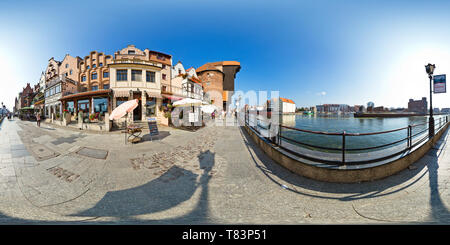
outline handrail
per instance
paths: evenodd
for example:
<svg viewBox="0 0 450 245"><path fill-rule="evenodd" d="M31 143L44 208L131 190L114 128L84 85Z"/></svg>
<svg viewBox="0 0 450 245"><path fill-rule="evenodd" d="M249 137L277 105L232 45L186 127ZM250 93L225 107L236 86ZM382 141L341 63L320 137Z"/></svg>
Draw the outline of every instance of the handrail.
<svg viewBox="0 0 450 245"><path fill-rule="evenodd" d="M409 125L405 127L389 130L376 132L362 133L347 133L346 131L340 132L331 132L315 131L286 126L281 124L271 122L267 128L261 127L258 118L254 117L250 120L250 114L248 109L245 114L244 121L246 126L250 126L256 133L261 134L260 128L267 131L268 133L265 137L270 139L274 144L283 149L294 154L307 159L324 163L343 165L350 164L348 165L358 164L371 163L385 160L411 150L425 140L430 139L428 134L417 140L415 138L429 130L429 127L413 134L413 128L429 124L429 120L424 123ZM388 143L380 145L362 148L346 148L346 136L358 136L377 135L395 132L407 129L407 137ZM282 134L281 128L308 133L323 135L340 136L342 137L342 143L341 148L328 147L324 146L310 144L293 139ZM351 152L372 150L376 149L383 148L401 143L401 142L406 141L406 147L402 147L394 153L374 159L367 159L363 161L346 161L346 152ZM282 139L302 146L329 151L340 151L342 154L340 161L334 160L319 159L313 156L303 154L292 149L282 146ZM446 116L435 120L436 133L449 123L449 118ZM278 126L277 132L275 133L270 130L271 126ZM251 121L255 127L249 125ZM415 139L413 144L413 138Z"/></svg>
<svg viewBox="0 0 450 245"><path fill-rule="evenodd" d="M377 132L363 133L345 133L346 136L363 136L380 134L389 133L406 129L409 127L402 127L404 128L400 128L391 130ZM331 132L313 131L295 128L283 125L280 125L281 127L293 130L310 133L326 135L343 135L343 133L335 132Z"/></svg>

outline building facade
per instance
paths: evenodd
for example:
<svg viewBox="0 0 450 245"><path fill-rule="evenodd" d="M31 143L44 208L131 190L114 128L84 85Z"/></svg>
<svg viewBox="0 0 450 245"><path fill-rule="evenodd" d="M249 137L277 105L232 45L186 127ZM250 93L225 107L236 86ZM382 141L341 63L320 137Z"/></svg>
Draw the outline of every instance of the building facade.
<svg viewBox="0 0 450 245"><path fill-rule="evenodd" d="M57 75L59 76L54 76L46 83L46 87L44 91L45 105L44 109L45 117L52 120L56 119L62 120L63 109L63 105L60 99L65 95L70 94L75 94L77 91L77 82L63 75Z"/></svg>
<svg viewBox="0 0 450 245"><path fill-rule="evenodd" d="M290 99L283 98L279 97L281 98L275 98L270 100L271 105L267 106L270 108L271 108L272 112L277 110L275 110L274 106L277 105L276 101L278 100L278 107L279 105L278 111L279 113L284 114L295 114L296 110L296 107L295 102Z"/></svg>
<svg viewBox="0 0 450 245"><path fill-rule="evenodd" d="M141 50L132 45L128 45L127 47L115 52L114 58L113 62L109 65L110 69L110 82L113 93L112 110L124 102L133 99L139 99L138 107L134 110L130 116L133 121L145 121L147 117L156 117L159 123L168 124L168 118L165 119L163 113L160 109L164 99L161 93L162 86L171 87L170 77L171 73L172 56L147 49ZM123 120L117 120L113 123L117 125L121 125Z"/></svg>
<svg viewBox="0 0 450 245"><path fill-rule="evenodd" d="M422 97L422 99L420 100L416 100L410 99L408 103L408 111L411 112L415 112L421 114L427 114L427 101L426 97Z"/></svg>
<svg viewBox="0 0 450 245"><path fill-rule="evenodd" d="M30 83L27 83L26 87L24 88L23 89L20 99L21 101L20 106L21 104L21 108L30 107L31 107L32 103L32 100L34 96L34 90L31 88Z"/></svg>
<svg viewBox="0 0 450 245"><path fill-rule="evenodd" d="M197 74L202 83L204 91L210 99L212 104L213 104L222 110L227 110L226 106L228 102L231 104L231 98L234 92L235 86L235 82L236 74L240 71L241 67L239 62L235 61L222 61L218 62L206 63L195 70Z"/></svg>
<svg viewBox="0 0 450 245"><path fill-rule="evenodd" d="M207 99L204 95L203 86L201 80L199 79L195 69L192 67L186 70L184 68L181 62L179 62L172 68L172 74L171 83L173 88L179 88L173 90L173 94L177 96L181 96L183 98L190 98L200 100ZM205 101L208 102L210 101Z"/></svg>
<svg viewBox="0 0 450 245"><path fill-rule="evenodd" d="M113 59L111 55L107 55L101 52L92 51L83 59L66 55L61 65L61 74L68 79L74 78L77 85L77 93L72 93L66 92L60 100L62 103L65 112L70 114L72 120L76 119L79 112L82 112L82 120L87 123L90 122L105 121L105 114L111 112L111 102L110 95L111 95L109 75L109 64L111 64Z"/></svg>

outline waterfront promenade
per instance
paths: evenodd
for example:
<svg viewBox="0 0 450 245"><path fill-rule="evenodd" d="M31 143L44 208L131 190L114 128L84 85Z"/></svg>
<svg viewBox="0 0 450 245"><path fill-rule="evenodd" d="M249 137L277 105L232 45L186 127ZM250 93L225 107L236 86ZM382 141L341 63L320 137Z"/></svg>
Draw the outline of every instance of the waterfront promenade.
<svg viewBox="0 0 450 245"><path fill-rule="evenodd" d="M136 145L124 144L124 135L119 133L99 133L83 131L43 124L38 129L33 122L16 120L4 120L0 127L0 224L23 224L27 223L56 224L265 224L406 224L450 223L450 194L449 190L450 162L450 138L447 130L437 145L422 158L407 169L393 176L376 181L352 184L340 184L315 181L294 174L276 164L261 151L243 129L236 127L209 126L193 132L164 127L160 128L161 138L153 141L147 140Z"/></svg>

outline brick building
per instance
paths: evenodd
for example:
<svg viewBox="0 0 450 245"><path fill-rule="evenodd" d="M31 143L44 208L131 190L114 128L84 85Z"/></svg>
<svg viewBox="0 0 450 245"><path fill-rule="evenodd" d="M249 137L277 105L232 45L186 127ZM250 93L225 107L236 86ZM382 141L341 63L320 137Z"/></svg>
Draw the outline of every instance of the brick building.
<svg viewBox="0 0 450 245"><path fill-rule="evenodd" d="M427 114L427 101L426 97L422 97L422 99L420 100L416 100L410 99L408 103L408 111L410 112L414 112L422 114Z"/></svg>
<svg viewBox="0 0 450 245"><path fill-rule="evenodd" d="M203 65L196 69L197 74L199 78L202 82L203 88L205 93L207 93L212 103L222 110L226 110L226 106L227 102L231 103L231 98L233 94L235 87L235 80L236 74L240 71L241 67L239 62L235 61L221 61L217 62L207 63Z"/></svg>

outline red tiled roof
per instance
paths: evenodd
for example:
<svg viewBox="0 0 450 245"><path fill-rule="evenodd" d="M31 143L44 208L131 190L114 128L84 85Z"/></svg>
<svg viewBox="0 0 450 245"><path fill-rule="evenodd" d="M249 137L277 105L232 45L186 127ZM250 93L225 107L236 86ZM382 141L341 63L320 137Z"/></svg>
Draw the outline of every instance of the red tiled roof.
<svg viewBox="0 0 450 245"><path fill-rule="evenodd" d="M217 66L229 66L233 65L236 66L240 66L240 63L236 61L218 61L220 62L215 62L207 63L203 65L196 69L196 72L201 72L207 70L220 70L215 67Z"/></svg>
<svg viewBox="0 0 450 245"><path fill-rule="evenodd" d="M279 97L281 98L279 99L284 102L289 103L295 104L292 100L284 98Z"/></svg>
<svg viewBox="0 0 450 245"><path fill-rule="evenodd" d="M196 83L201 84L201 80L198 79L194 77L189 78L190 80Z"/></svg>

